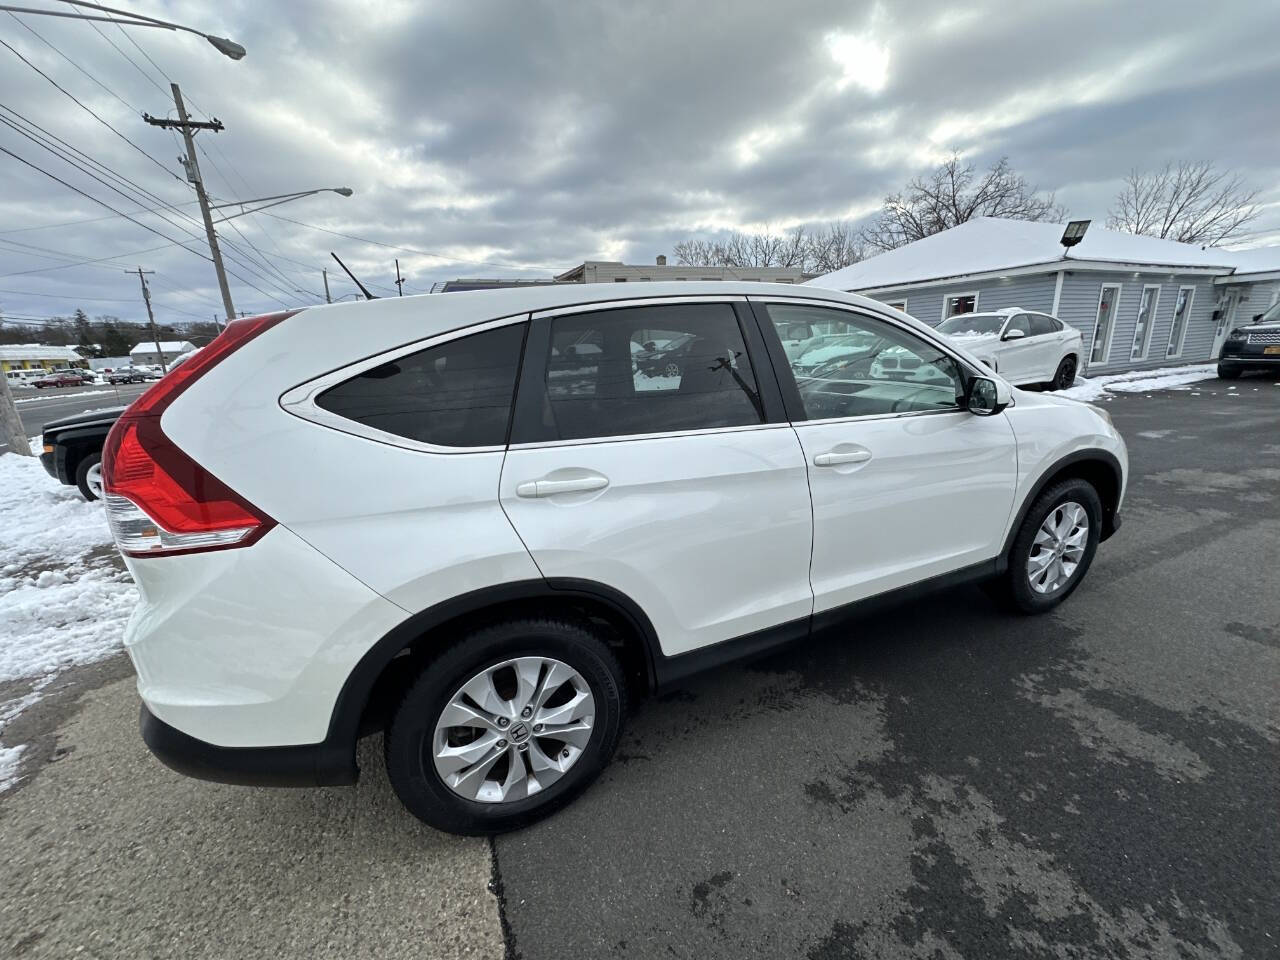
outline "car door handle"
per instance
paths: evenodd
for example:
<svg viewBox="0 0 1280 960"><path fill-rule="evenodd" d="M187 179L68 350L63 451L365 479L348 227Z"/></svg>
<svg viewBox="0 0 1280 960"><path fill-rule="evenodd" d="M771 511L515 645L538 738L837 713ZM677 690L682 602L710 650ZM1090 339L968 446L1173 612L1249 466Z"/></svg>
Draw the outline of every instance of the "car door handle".
<svg viewBox="0 0 1280 960"><path fill-rule="evenodd" d="M871 451L863 449L859 450L819 453L813 457L814 466L832 466L850 463L857 463L869 461L872 457Z"/></svg>
<svg viewBox="0 0 1280 960"><path fill-rule="evenodd" d="M580 492L599 490L608 486L609 480L605 477L596 475L569 479L544 479L520 483L516 488L516 495L523 498L541 498L563 493Z"/></svg>

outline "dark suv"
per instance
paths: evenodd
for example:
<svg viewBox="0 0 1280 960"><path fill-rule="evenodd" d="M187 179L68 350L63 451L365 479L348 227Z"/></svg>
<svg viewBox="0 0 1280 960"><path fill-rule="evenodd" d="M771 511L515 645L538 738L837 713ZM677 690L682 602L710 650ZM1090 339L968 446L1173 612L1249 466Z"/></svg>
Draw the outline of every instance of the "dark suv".
<svg viewBox="0 0 1280 960"><path fill-rule="evenodd" d="M47 472L61 483L78 487L85 499L91 501L99 499L102 494L102 486L100 462L104 441L111 428L126 407L111 407L82 413L45 424L43 428L43 448L40 458Z"/></svg>
<svg viewBox="0 0 1280 960"><path fill-rule="evenodd" d="M1264 313L1255 316L1251 324L1233 329L1227 337L1220 354L1217 371L1220 378L1234 379L1247 370L1271 370L1280 373L1280 302Z"/></svg>

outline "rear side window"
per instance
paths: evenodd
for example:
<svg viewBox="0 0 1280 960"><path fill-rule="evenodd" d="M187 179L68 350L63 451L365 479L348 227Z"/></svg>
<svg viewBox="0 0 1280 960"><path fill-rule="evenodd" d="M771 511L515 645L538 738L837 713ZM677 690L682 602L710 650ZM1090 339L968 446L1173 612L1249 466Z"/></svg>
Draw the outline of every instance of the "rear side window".
<svg viewBox="0 0 1280 960"><path fill-rule="evenodd" d="M526 324L520 323L461 337L375 367L322 393L315 402L324 410L375 429L415 441L450 447L479 447L505 444Z"/></svg>
<svg viewBox="0 0 1280 960"><path fill-rule="evenodd" d="M661 306L622 308L552 318L539 432L544 439L582 439L755 425L763 420L757 386L734 309L729 304L674 304Z"/></svg>

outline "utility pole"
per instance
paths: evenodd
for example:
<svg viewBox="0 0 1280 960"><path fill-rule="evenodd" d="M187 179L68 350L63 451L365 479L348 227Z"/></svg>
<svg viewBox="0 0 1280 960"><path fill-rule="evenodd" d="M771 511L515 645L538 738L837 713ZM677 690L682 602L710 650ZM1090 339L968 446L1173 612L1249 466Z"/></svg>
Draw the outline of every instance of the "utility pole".
<svg viewBox="0 0 1280 960"><path fill-rule="evenodd" d="M24 456L34 456L29 441L26 435L11 392L7 375L0 371L0 421L0 434L12 452Z"/></svg>
<svg viewBox="0 0 1280 960"><path fill-rule="evenodd" d="M322 274L326 299L326 303L332 303L327 278L327 269L322 269Z"/></svg>
<svg viewBox="0 0 1280 960"><path fill-rule="evenodd" d="M145 271L139 266L136 271L139 277L149 319L153 340L163 373L167 375L167 364L165 360L159 337L159 333L153 315L149 292L144 273L154 273L154 271ZM135 272L126 270L126 274Z"/></svg>
<svg viewBox="0 0 1280 960"><path fill-rule="evenodd" d="M404 281L400 273L398 258L395 259L396 275L397 278L395 282L398 288L400 296L403 296L403 288L402 286Z"/></svg>
<svg viewBox="0 0 1280 960"><path fill-rule="evenodd" d="M227 319L234 320L236 316L214 227L208 199L197 162L193 131L204 129L216 132L223 130L224 126L215 117L210 123L189 120L178 84L170 83L179 120L175 121L164 118L154 118L144 113L144 120L150 125L171 129L177 128L182 132L187 154L185 158L179 158L186 171L187 179L194 185L206 231L212 259L219 284Z"/></svg>

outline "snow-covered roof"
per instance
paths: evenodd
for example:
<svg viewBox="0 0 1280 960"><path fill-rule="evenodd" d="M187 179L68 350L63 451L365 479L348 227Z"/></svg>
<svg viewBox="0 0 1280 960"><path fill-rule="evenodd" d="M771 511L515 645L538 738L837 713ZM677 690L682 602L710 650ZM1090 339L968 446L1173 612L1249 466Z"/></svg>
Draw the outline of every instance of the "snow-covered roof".
<svg viewBox="0 0 1280 960"><path fill-rule="evenodd" d="M1234 274L1239 275L1280 271L1280 245L1241 250L1225 251L1232 257L1236 268Z"/></svg>
<svg viewBox="0 0 1280 960"><path fill-rule="evenodd" d="M159 345L162 352L167 353L184 353L194 349L194 345L187 341L161 341ZM156 344L152 341L143 341L132 348L129 354L152 354L156 352Z"/></svg>
<svg viewBox="0 0 1280 960"><path fill-rule="evenodd" d="M809 281L814 286L853 291L891 287L919 282L1011 270L1030 272L1027 268L1061 269L1064 249L1059 242L1066 225L982 217ZM1093 223L1080 243L1070 249L1066 261L1207 269L1229 274L1243 262L1274 264L1249 268L1255 270L1280 269L1280 247L1234 251L1112 231Z"/></svg>
<svg viewBox="0 0 1280 960"><path fill-rule="evenodd" d="M82 359L74 349L68 346L56 346L33 344L24 345L6 345L0 346L0 360L10 361L33 360L59 360L78 361Z"/></svg>

